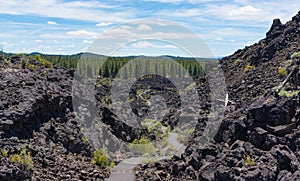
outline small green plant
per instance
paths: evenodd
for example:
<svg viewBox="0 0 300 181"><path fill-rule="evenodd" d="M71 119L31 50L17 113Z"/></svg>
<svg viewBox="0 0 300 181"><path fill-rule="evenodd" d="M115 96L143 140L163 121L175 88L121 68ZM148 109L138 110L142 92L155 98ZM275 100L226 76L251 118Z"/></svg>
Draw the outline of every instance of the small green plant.
<svg viewBox="0 0 300 181"><path fill-rule="evenodd" d="M292 91L292 92L284 90L283 88L282 90L279 90L281 91L277 94L280 96L293 97L291 96L297 95L300 91L300 90L296 91Z"/></svg>
<svg viewBox="0 0 300 181"><path fill-rule="evenodd" d="M22 69L23 68L25 68L28 63L28 59L26 57L22 57L21 62Z"/></svg>
<svg viewBox="0 0 300 181"><path fill-rule="evenodd" d="M178 133L177 141L181 143L184 143L185 141L185 137L182 133Z"/></svg>
<svg viewBox="0 0 300 181"><path fill-rule="evenodd" d="M193 128L189 128L191 129L187 129L183 131L184 130L179 130L178 133L177 141L181 143L185 143L188 139L194 132L196 130Z"/></svg>
<svg viewBox="0 0 300 181"><path fill-rule="evenodd" d="M144 119L141 124L143 124L141 125L147 127L147 128L149 132L156 131L160 131L162 129L162 125L161 122L157 121L153 119Z"/></svg>
<svg viewBox="0 0 300 181"><path fill-rule="evenodd" d="M153 156L148 153L146 153L142 155L143 159L142 158L142 163L146 164L149 163L154 162L158 160L158 157L157 156Z"/></svg>
<svg viewBox="0 0 300 181"><path fill-rule="evenodd" d="M36 60L41 63L47 68L51 68L52 69L53 68L53 64L49 61L47 61L47 60L42 58L39 54L36 54L35 56L35 60Z"/></svg>
<svg viewBox="0 0 300 181"><path fill-rule="evenodd" d="M27 68L31 70L36 70L36 69L35 65L28 63L27 64Z"/></svg>
<svg viewBox="0 0 300 181"><path fill-rule="evenodd" d="M8 157L8 151L4 148L2 151L2 156L6 158Z"/></svg>
<svg viewBox="0 0 300 181"><path fill-rule="evenodd" d="M168 125L165 130L161 137L163 139L169 138L168 137L171 131L171 127L172 126Z"/></svg>
<svg viewBox="0 0 300 181"><path fill-rule="evenodd" d="M147 138L143 137L140 139L136 139L131 143L128 145L128 147L131 151L135 151L140 153L143 154L147 153L151 154L155 153L156 150L154 144L150 142L151 141Z"/></svg>
<svg viewBox="0 0 300 181"><path fill-rule="evenodd" d="M255 68L255 66L248 64L247 64L244 70L244 72L247 72L254 68Z"/></svg>
<svg viewBox="0 0 300 181"><path fill-rule="evenodd" d="M250 155L245 155L243 156L244 160L244 161L247 166L251 166L255 165L255 162L253 158L252 159Z"/></svg>
<svg viewBox="0 0 300 181"><path fill-rule="evenodd" d="M191 129L186 130L187 135L190 135L188 136L192 135L195 130L194 128L189 128Z"/></svg>
<svg viewBox="0 0 300 181"><path fill-rule="evenodd" d="M48 71L44 70L41 75L45 78L47 78L47 72Z"/></svg>
<svg viewBox="0 0 300 181"><path fill-rule="evenodd" d="M87 142L88 140L88 138L87 137L83 137L80 139L84 142Z"/></svg>
<svg viewBox="0 0 300 181"><path fill-rule="evenodd" d="M18 164L21 168L23 170L30 170L33 164L33 160L31 154L31 153L26 151L26 147L24 146L23 146L20 152L20 154L16 154L12 155L11 160L12 163L14 163Z"/></svg>
<svg viewBox="0 0 300 181"><path fill-rule="evenodd" d="M196 84L193 82L187 86L184 90L184 92L191 92L192 90L196 88Z"/></svg>
<svg viewBox="0 0 300 181"><path fill-rule="evenodd" d="M280 67L279 66L278 71L279 76L283 77L281 76L286 76L287 75L287 71L285 67Z"/></svg>
<svg viewBox="0 0 300 181"><path fill-rule="evenodd" d="M236 65L240 62L242 62L242 60L238 58L239 59L237 59L232 63L235 65Z"/></svg>
<svg viewBox="0 0 300 181"><path fill-rule="evenodd" d="M103 96L101 100L102 103L109 105L111 105L112 102L111 101L110 96L106 95L107 96Z"/></svg>
<svg viewBox="0 0 300 181"><path fill-rule="evenodd" d="M8 59L4 59L4 63L6 64L10 64L12 62Z"/></svg>
<svg viewBox="0 0 300 181"><path fill-rule="evenodd" d="M99 149L99 150L94 151L92 161L91 161L92 163L104 168L113 167L115 165L112 161L111 164L108 159L108 156L103 149Z"/></svg>
<svg viewBox="0 0 300 181"><path fill-rule="evenodd" d="M299 58L300 56L300 51L296 52L295 52L291 55L291 59Z"/></svg>

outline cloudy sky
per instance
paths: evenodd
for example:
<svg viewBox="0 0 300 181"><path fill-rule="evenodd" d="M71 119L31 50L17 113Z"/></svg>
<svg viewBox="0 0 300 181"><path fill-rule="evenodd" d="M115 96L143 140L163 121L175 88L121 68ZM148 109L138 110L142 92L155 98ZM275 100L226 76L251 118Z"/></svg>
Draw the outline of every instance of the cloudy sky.
<svg viewBox="0 0 300 181"><path fill-rule="evenodd" d="M186 56L187 54L178 47L175 40L180 36L188 42L191 37L176 31L173 26L163 26L163 21L152 22L159 19L173 22L188 29L199 37L208 46L215 56L222 56L231 54L236 50L252 44L263 38L268 30L274 18L280 18L283 23L291 19L300 9L300 0L283 1L279 0L269 0L265 1L257 0L162 0L125 0L105 1L87 0L83 1L63 0L49 0L45 1L39 0L0 0L0 47L6 52L21 52L25 53L38 52L53 54L73 54L88 50L95 40L106 43L101 43L101 49L107 51L99 52L107 55L109 51L115 50L115 55L143 54L148 55L164 55L168 54ZM116 35L120 37L130 35L132 43L126 42L127 46L112 43L104 37ZM163 42L158 40L168 36L168 41ZM195 40L192 45L196 48ZM205 56L205 54L200 54L196 56ZM144 19L147 23L142 23Z"/></svg>

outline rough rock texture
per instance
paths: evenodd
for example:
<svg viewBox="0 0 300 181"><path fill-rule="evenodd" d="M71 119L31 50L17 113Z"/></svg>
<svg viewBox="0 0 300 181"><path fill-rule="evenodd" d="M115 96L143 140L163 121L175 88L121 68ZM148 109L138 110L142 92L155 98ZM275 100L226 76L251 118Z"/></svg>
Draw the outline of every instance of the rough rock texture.
<svg viewBox="0 0 300 181"><path fill-rule="evenodd" d="M224 71L230 100L234 101L236 104L228 106L220 128L212 143L201 149L196 141L198 136L197 131L184 153L179 157L175 156L170 160L165 160L154 163L141 165L136 171L137 180L220 180L266 180L270 181L274 180L300 180L299 167L300 154L299 142L300 94L289 97L275 95L274 88L284 80L285 76L279 76L278 71L278 67L285 66L289 72L290 66L288 63L292 54L300 51L300 11L292 20L283 25L279 19L275 19L271 28L266 34L266 38L253 45L237 51L232 55L222 59L221 64ZM244 71L247 64L255 66L254 68ZM293 86L288 85L284 88L294 90Z"/></svg>
<svg viewBox="0 0 300 181"><path fill-rule="evenodd" d="M83 137L73 112L71 92L73 70L67 70L60 68L47 69L34 60L29 60L31 63L36 65L36 70L30 70L22 66L22 56L14 56L10 58L10 65L0 61L0 149L8 151L8 157L4 157L3 152L0 157L0 180L68 180L72 179L83 180L102 180L109 175L109 171L98 167L91 163L91 157L94 150L87 141L83 141ZM15 164L11 163L11 155L20 153L22 146L26 146L27 151L32 153L33 164L30 170L23 170Z"/></svg>
<svg viewBox="0 0 300 181"><path fill-rule="evenodd" d="M209 86L204 78L197 78L198 90L201 95L200 116L196 130L188 141L187 147L184 153L169 160L164 160L153 163L140 165L136 170L137 180L254 180L283 181L300 179L300 139L300 127L299 123L300 113L300 94L289 97L275 95L274 89L286 77L278 75L278 67L285 66L289 72L290 67L290 58L292 53L300 51L300 11L292 20L283 25L278 19L274 20L272 27L266 34L266 38L221 60L221 66L224 71L229 97L235 104L228 105L219 130L213 141L203 148L198 141L206 126L207 116L207 111L210 107ZM91 158L94 148L83 137L78 119L84 119L87 114L80 118L76 117L72 104L71 89L74 71L59 68L47 69L37 62L30 60L29 62L37 67L33 72L22 65L22 56L12 56L9 65L0 59L0 149L8 151L8 158L3 152L0 156L0 180L102 180L109 175L109 170L99 168L91 163ZM135 129L117 119L113 112L101 103L105 98L110 87L106 84L97 88L96 98L99 102L97 111L100 115L106 131L113 133L116 137L129 142L145 133L144 131ZM33 159L33 164L31 170L25 170L10 161L12 155L20 152L22 146L26 146L27 150L31 152ZM137 115L147 113L146 103L137 99L130 106ZM163 125L175 124L180 113L172 112L163 121ZM180 107L176 94L165 95L168 100L167 104ZM152 94L164 92L164 88L173 89L164 81L155 86L157 90ZM102 144L114 144L110 138L98 138ZM285 90L295 90L295 86L287 85ZM245 71L246 65L251 65L255 67ZM79 112L89 107L80 107ZM132 110L121 110L125 114ZM150 133L148 137L155 139Z"/></svg>

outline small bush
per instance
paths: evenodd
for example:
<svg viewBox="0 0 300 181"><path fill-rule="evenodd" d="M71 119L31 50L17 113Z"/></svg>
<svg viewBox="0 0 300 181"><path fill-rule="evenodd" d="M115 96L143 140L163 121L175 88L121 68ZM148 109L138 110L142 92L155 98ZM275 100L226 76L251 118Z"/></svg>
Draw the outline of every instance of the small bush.
<svg viewBox="0 0 300 181"><path fill-rule="evenodd" d="M115 166L115 163L113 162L110 163L108 159L108 156L103 149L99 149L99 150L94 151L92 161L92 163L104 168L111 168Z"/></svg>
<svg viewBox="0 0 300 181"><path fill-rule="evenodd" d="M248 64L247 64L244 70L244 72L247 72L252 69L256 67L255 66Z"/></svg>
<svg viewBox="0 0 300 181"><path fill-rule="evenodd" d="M5 149L3 149L2 152L2 156L6 158L7 156L8 158L8 151Z"/></svg>
<svg viewBox="0 0 300 181"><path fill-rule="evenodd" d="M148 127L147 128L149 132L156 131L161 131L162 127L162 126L161 122L157 121L153 119L144 119L142 123L141 122L142 126Z"/></svg>
<svg viewBox="0 0 300 181"><path fill-rule="evenodd" d="M184 92L190 92L195 89L196 89L196 84L194 82L190 84L184 89Z"/></svg>
<svg viewBox="0 0 300 181"><path fill-rule="evenodd" d="M31 154L31 153L26 151L26 147L24 146L23 146L20 152L20 154L16 154L12 155L11 160L12 164L13 163L19 164L17 165L20 166L22 170L30 170L33 164L33 160Z"/></svg>
<svg viewBox="0 0 300 181"><path fill-rule="evenodd" d="M10 64L12 62L8 59L4 59L4 63L6 64Z"/></svg>
<svg viewBox="0 0 300 181"><path fill-rule="evenodd" d="M155 153L156 150L154 144L149 141L150 140L144 137L140 138L142 139L136 139L131 143L128 145L128 148L132 151L136 151L142 154L148 153L150 154Z"/></svg>
<svg viewBox="0 0 300 181"><path fill-rule="evenodd" d="M286 76L287 75L287 71L286 68L282 67L280 67L279 66L278 71L279 76Z"/></svg>
<svg viewBox="0 0 300 181"><path fill-rule="evenodd" d="M241 59L237 59L232 63L235 65L236 65L240 62L242 62L242 60Z"/></svg>
<svg viewBox="0 0 300 181"><path fill-rule="evenodd" d="M47 68L51 68L52 69L53 68L53 64L45 59L41 58L42 57L38 54L35 55L35 60L36 60L41 63Z"/></svg>
<svg viewBox="0 0 300 181"><path fill-rule="evenodd" d="M87 137L83 137L80 139L84 142L87 142L88 140L88 138Z"/></svg>
<svg viewBox="0 0 300 181"><path fill-rule="evenodd" d="M255 165L255 162L253 158L250 158L252 157L248 155L244 155L244 161L247 166L251 166Z"/></svg>
<svg viewBox="0 0 300 181"><path fill-rule="evenodd" d="M280 96L293 97L291 96L297 95L300 91L300 90L296 91L294 91L290 92L283 89L281 90L280 91L278 94Z"/></svg>
<svg viewBox="0 0 300 181"><path fill-rule="evenodd" d="M48 71L44 70L41 75L45 78L47 78L47 72Z"/></svg>
<svg viewBox="0 0 300 181"><path fill-rule="evenodd" d="M185 141L185 137L182 133L178 133L177 141L181 143L184 143Z"/></svg>
<svg viewBox="0 0 300 181"><path fill-rule="evenodd" d="M300 50L299 52L295 52L291 55L291 59L300 58Z"/></svg>
<svg viewBox="0 0 300 181"><path fill-rule="evenodd" d="M111 98L110 100L110 96L106 95L107 96L103 96L101 100L102 103L104 104L111 105L112 103Z"/></svg>
<svg viewBox="0 0 300 181"><path fill-rule="evenodd" d="M25 68L28 63L28 59L23 57L22 56L21 63L22 68Z"/></svg>
<svg viewBox="0 0 300 181"><path fill-rule="evenodd" d="M28 69L32 70L36 70L36 69L35 65L28 63L27 66Z"/></svg>

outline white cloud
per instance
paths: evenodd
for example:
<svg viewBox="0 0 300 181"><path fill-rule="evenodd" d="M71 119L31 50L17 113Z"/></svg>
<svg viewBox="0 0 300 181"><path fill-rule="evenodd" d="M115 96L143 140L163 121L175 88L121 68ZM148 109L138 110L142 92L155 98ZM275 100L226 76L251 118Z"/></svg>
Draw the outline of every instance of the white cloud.
<svg viewBox="0 0 300 181"><path fill-rule="evenodd" d="M236 16L248 16L259 15L262 11L262 9L256 8L252 6L248 5L249 6L245 6L237 8L232 9L228 12L228 16L229 15L233 17Z"/></svg>
<svg viewBox="0 0 300 181"><path fill-rule="evenodd" d="M202 9L194 8L189 9L185 8L181 9L173 10L162 10L157 13L159 17L163 17L180 18L195 18L204 20L203 19L203 15L207 12ZM185 22L191 19L184 19Z"/></svg>
<svg viewBox="0 0 300 181"><path fill-rule="evenodd" d="M34 41L38 43L44 42L42 41L44 40L38 40L40 39Z"/></svg>
<svg viewBox="0 0 300 181"><path fill-rule="evenodd" d="M88 44L90 44L94 42L92 40L88 40L87 39L83 40L83 43Z"/></svg>
<svg viewBox="0 0 300 181"><path fill-rule="evenodd" d="M270 2L260 1L254 2L243 0L237 0L238 2L231 4L227 3L227 4L220 5L208 4L205 10L205 16L209 17L213 17L224 20L231 20L236 21L242 23L242 21L247 21L247 24L259 24L268 22L272 22L272 20L276 18L280 18L284 22L291 19L291 15L293 15L298 12L299 7L299 3L295 2L298 0L292 0L288 3L282 3L274 1Z"/></svg>
<svg viewBox="0 0 300 181"><path fill-rule="evenodd" d="M84 1L74 1L66 2L59 0L49 0L45 1L37 0L27 0L29 1L21 0L15 0L13 1L5 1L1 2L0 10L0 14L26 15L34 15L47 17L68 19L83 20L94 22L125 22L129 19L133 17L134 13L129 9L119 10L115 12L113 11L108 11L108 9L114 8L117 6L112 6L101 3L97 1L92 0Z"/></svg>
<svg viewBox="0 0 300 181"><path fill-rule="evenodd" d="M136 43L134 43L133 42L132 47L137 48L147 48L153 46L153 44L149 42L145 41L140 41Z"/></svg>
<svg viewBox="0 0 300 181"><path fill-rule="evenodd" d="M156 44L146 41L141 41L131 44L132 47L137 49L146 48L157 48L159 49L166 48L170 49L177 48L176 46L172 45L160 45Z"/></svg>
<svg viewBox="0 0 300 181"><path fill-rule="evenodd" d="M0 45L4 46L8 44L6 41L2 41L4 42L0 42Z"/></svg>
<svg viewBox="0 0 300 181"><path fill-rule="evenodd" d="M147 30L151 31L152 29L152 27L148 25L144 24L140 24L137 29L138 30L140 31Z"/></svg>
<svg viewBox="0 0 300 181"><path fill-rule="evenodd" d="M79 30L75 31L71 31L67 32L67 35L78 38L82 38L82 37L95 39L96 37L97 39L97 33L91 32L92 31L82 30Z"/></svg>
<svg viewBox="0 0 300 181"><path fill-rule="evenodd" d="M197 4L201 4L214 1L221 1L219 0L143 0L146 2L152 2L167 3L177 4L180 3L184 3Z"/></svg>
<svg viewBox="0 0 300 181"><path fill-rule="evenodd" d="M263 20L265 20L266 16L266 12L262 11L262 9L249 5L245 6L231 5L225 5L221 6L211 5L213 6L209 6L208 10L205 12L211 16L214 16L221 19L230 20L254 20L255 22ZM265 17L260 17L263 13ZM268 16L267 19L269 20Z"/></svg>
<svg viewBox="0 0 300 181"><path fill-rule="evenodd" d="M114 23L108 22L102 22L95 25L100 27L104 26L108 26Z"/></svg>
<svg viewBox="0 0 300 181"><path fill-rule="evenodd" d="M50 25L57 25L57 23L53 21L48 21L47 24Z"/></svg>
<svg viewBox="0 0 300 181"><path fill-rule="evenodd" d="M167 3L179 3L183 1L184 0L144 0L144 1L148 2L146 1L150 2L154 2Z"/></svg>
<svg viewBox="0 0 300 181"><path fill-rule="evenodd" d="M73 1L65 3L66 6L70 7L89 8L99 8L108 9L115 8L116 6L104 4L100 2L96 1Z"/></svg>

